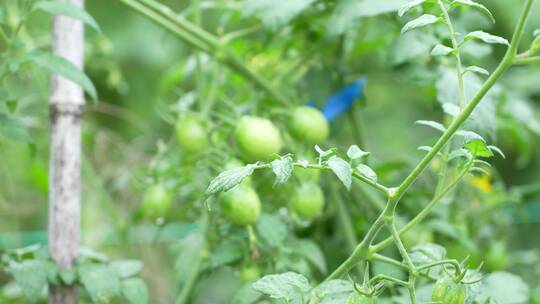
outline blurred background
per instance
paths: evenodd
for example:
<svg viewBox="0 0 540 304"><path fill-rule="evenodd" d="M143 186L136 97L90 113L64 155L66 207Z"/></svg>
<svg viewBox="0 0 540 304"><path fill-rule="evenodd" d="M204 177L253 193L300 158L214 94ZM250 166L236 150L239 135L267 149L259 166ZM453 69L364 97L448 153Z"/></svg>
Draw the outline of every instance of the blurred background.
<svg viewBox="0 0 540 304"><path fill-rule="evenodd" d="M281 130L286 130L287 120L281 113L285 108L266 101L268 97L239 74L197 50L118 1L87 1L87 10L95 19L102 31L86 28L85 69L98 91L98 102L87 102L83 128L83 183L82 242L84 246L106 254L111 258L143 260L142 276L150 287L151 303L172 303L179 290L179 247L193 228L197 215L190 214L191 203L201 199L208 182L220 169L185 157L174 142L174 125L181 112L197 103L198 96L214 94L217 108L209 119L235 120L233 113L249 113L257 101L264 105L254 110L272 119ZM195 20L195 3L199 3L201 27L219 37L226 38L231 49L251 68L291 98L290 105L314 104L321 108L329 96L362 77L367 85L359 91L353 105L330 122L331 131L326 147L336 147L344 152L352 143L371 153L369 161L382 183L395 186L424 154L416 147L432 144L439 134L431 129L415 125L417 119L444 121L441 105L452 91L452 60L434 60L429 53L442 29L436 28L399 35L405 21L395 14L396 1L369 5L370 1L313 1L305 8L288 7L272 11L256 1L160 1L189 20ZM485 99L467 126L501 149L507 158L492 157L489 173L468 177L462 190L437 209L438 216L423 224L412 236L446 245L448 254L462 259L466 254L489 270L507 270L521 277L532 290L540 286L540 114L540 65L512 68ZM41 10L29 14L18 33L17 46L8 49L6 42L0 42L1 61L10 69L0 85L0 111L18 121L17 128L0 127L0 251L46 242L47 211L48 141L48 71L16 59L35 50L49 50L51 16ZM480 29L510 39L520 8L514 0L480 1L491 10L497 21L494 25L478 11L464 10L454 14L457 31L464 32ZM293 233L314 239L325 253L328 270L336 267L348 254L331 249L344 242L329 207L328 213L310 228L293 229ZM173 208L160 220L146 217L140 206L143 193L157 179L175 182ZM338 198L350 205L351 197L360 198L350 207L356 236L361 237L376 214L374 204L365 203L365 196L377 196L365 189L353 188L352 194L340 194ZM404 200L400 212L407 219L426 202L433 188L437 169L436 160ZM504 48L473 42L464 49L464 61L492 71L504 53ZM8 33L18 26L24 1L4 0L0 5L0 25ZM194 287L192 303L228 303L208 299L213 292L204 289L213 282L230 282L219 277L238 270L234 263ZM520 50L525 50L533 39L533 30L540 28L540 4L536 3ZM7 300L13 291L8 274L0 272L1 293ZM217 124L219 139L225 147L230 129ZM471 74L466 80L474 91L482 77ZM198 167L213 168L199 177ZM284 151L312 151L291 146ZM322 176L323 185L333 177Z"/></svg>

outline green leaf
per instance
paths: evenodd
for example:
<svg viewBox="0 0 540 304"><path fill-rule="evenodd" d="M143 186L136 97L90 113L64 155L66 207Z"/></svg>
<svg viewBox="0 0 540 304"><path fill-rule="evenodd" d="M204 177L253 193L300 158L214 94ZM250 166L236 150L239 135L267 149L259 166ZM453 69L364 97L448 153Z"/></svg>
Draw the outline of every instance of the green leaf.
<svg viewBox="0 0 540 304"><path fill-rule="evenodd" d="M438 44L432 49L431 54L433 56L447 56L447 55L455 53L455 50L452 48L439 44Z"/></svg>
<svg viewBox="0 0 540 304"><path fill-rule="evenodd" d="M288 243L293 252L303 257L307 260L313 265L323 274L327 273L327 268L326 263L323 252L318 245L314 242L308 239L302 239L300 240L295 240Z"/></svg>
<svg viewBox="0 0 540 304"><path fill-rule="evenodd" d="M427 14L425 14L409 22L402 28L401 33L402 34L415 29L423 27L428 25L437 23L442 21L442 18L433 15Z"/></svg>
<svg viewBox="0 0 540 304"><path fill-rule="evenodd" d="M0 112L0 134L4 135L5 137L13 140L27 142L31 142L32 138L29 135L25 126L17 119L9 115Z"/></svg>
<svg viewBox="0 0 540 304"><path fill-rule="evenodd" d="M398 16L401 17L407 12L411 9L420 5L424 3L426 1L424 0L411 0L400 7L398 11Z"/></svg>
<svg viewBox="0 0 540 304"><path fill-rule="evenodd" d="M127 300L129 304L145 304L149 303L149 296L148 287L142 279L138 278L131 278L126 280L122 281L121 285L121 289L123 297Z"/></svg>
<svg viewBox="0 0 540 304"><path fill-rule="evenodd" d="M540 35L540 29L537 29L533 31L533 36L535 37L539 37Z"/></svg>
<svg viewBox="0 0 540 304"><path fill-rule="evenodd" d="M423 120L419 120L414 123L416 124L430 127L441 132L445 132L446 130L446 129L443 125L439 123L434 121Z"/></svg>
<svg viewBox="0 0 540 304"><path fill-rule="evenodd" d="M338 178L345 186L349 191L352 183L352 170L350 164L344 160L336 156L332 156L327 162L328 167L331 169Z"/></svg>
<svg viewBox="0 0 540 304"><path fill-rule="evenodd" d="M499 101L499 95L498 90L490 90L483 98L481 103L473 110L470 118L464 123L463 128L474 130L484 134L495 135L497 122L497 105ZM458 113L460 112L458 102L460 97L458 81L456 75L456 70L451 68L441 68L436 82L437 98L443 109L451 107ZM465 101L469 101L476 95L483 85L484 81L480 76L475 73L466 73L464 76ZM455 105L450 107L450 104Z"/></svg>
<svg viewBox="0 0 540 304"><path fill-rule="evenodd" d="M416 245L411 249L410 257L412 261L415 265L419 266L442 260L446 257L446 249L438 244L431 243L422 244ZM442 269L441 265L437 267L430 268L427 272L432 275L437 275Z"/></svg>
<svg viewBox="0 0 540 304"><path fill-rule="evenodd" d="M85 247L81 247L79 251L80 252L80 256L79 260L87 259L94 262L103 263L107 263L109 260L107 256L90 248Z"/></svg>
<svg viewBox="0 0 540 304"><path fill-rule="evenodd" d="M47 286L47 263L39 260L26 260L22 262L11 262L8 264L7 271L12 274L16 283L21 289L26 297L31 300L37 300Z"/></svg>
<svg viewBox="0 0 540 304"><path fill-rule="evenodd" d="M276 177L274 184L274 186L280 185L285 183L290 177L293 171L293 160L290 156L286 156L279 159L277 159L271 162L271 167Z"/></svg>
<svg viewBox="0 0 540 304"><path fill-rule="evenodd" d="M492 273L482 280L482 284L479 297L478 295L475 300L479 303L505 303L528 303L529 288L525 282L519 277L507 272L495 272Z"/></svg>
<svg viewBox="0 0 540 304"><path fill-rule="evenodd" d="M506 157L502 150L496 146L492 145L488 145L488 148L492 151L498 153L504 160Z"/></svg>
<svg viewBox="0 0 540 304"><path fill-rule="evenodd" d="M256 230L259 237L264 243L271 247L275 248L279 247L283 245L287 237L288 232L287 227L279 218L273 215L266 214L262 214L258 220L256 224Z"/></svg>
<svg viewBox="0 0 540 304"><path fill-rule="evenodd" d="M458 116L461 111L459 107L456 104L446 102L442 104L443 111L447 114L453 117L454 117Z"/></svg>
<svg viewBox="0 0 540 304"><path fill-rule="evenodd" d="M492 22L495 23L495 19L491 12L483 5L470 0L454 0L451 4L451 8L453 8L461 6L469 6L473 8L477 9L489 17Z"/></svg>
<svg viewBox="0 0 540 304"><path fill-rule="evenodd" d="M476 133L471 131L466 131L460 130L456 132L456 135L464 137L465 145L464 147L468 150L474 155L478 157L492 157L493 153L488 147L484 138Z"/></svg>
<svg viewBox="0 0 540 304"><path fill-rule="evenodd" d="M347 155L351 160L360 159L370 154L370 152L366 152L362 150L356 145L351 145L353 146L350 146L347 152Z"/></svg>
<svg viewBox="0 0 540 304"><path fill-rule="evenodd" d="M237 240L226 240L222 242L213 249L212 253L209 257L205 262L204 269L211 270L219 267L225 265L235 262L241 259L243 255L242 248L242 244Z"/></svg>
<svg viewBox="0 0 540 304"><path fill-rule="evenodd" d="M181 284L183 284L195 269L196 266L202 254L204 247L204 237L202 233L201 229L197 229L176 243L174 247L174 251L178 253L178 254L175 260L174 269L178 279Z"/></svg>
<svg viewBox="0 0 540 304"><path fill-rule="evenodd" d="M488 148L485 142L485 141L478 139L473 139L465 144L465 147L474 155L478 157L490 157L494 156L493 152Z"/></svg>
<svg viewBox="0 0 540 304"><path fill-rule="evenodd" d="M301 304L305 294L310 290L310 286L308 280L303 276L297 273L290 272L280 274L268 275L253 283L253 288L258 291L274 299L282 299L291 304Z"/></svg>
<svg viewBox="0 0 540 304"><path fill-rule="evenodd" d="M95 29L96 31L101 32L100 28L94 18L83 9L79 7L70 4L57 1L38 1L33 6L33 10L41 10L49 13L53 15L62 15L70 17L79 20Z"/></svg>
<svg viewBox="0 0 540 304"><path fill-rule="evenodd" d="M241 288L236 291L231 301L231 304L244 304L265 303L263 302L257 302L261 296L261 294L257 291L252 288L252 283L248 283L244 285Z"/></svg>
<svg viewBox="0 0 540 304"><path fill-rule="evenodd" d="M476 66L470 66L465 69L464 73L469 72L471 72L488 76L491 74L486 70L480 67Z"/></svg>
<svg viewBox="0 0 540 304"><path fill-rule="evenodd" d="M206 196L210 196L215 194L219 192L227 191L233 188L241 183L244 179L252 174L256 166L257 165L252 164L242 167L236 168L222 172L215 178L211 181L206 191Z"/></svg>
<svg viewBox="0 0 540 304"><path fill-rule="evenodd" d="M446 160L449 161L450 161L457 158L464 157L467 159L471 159L472 158L472 154L467 150L462 148L460 148L450 152Z"/></svg>
<svg viewBox="0 0 540 304"><path fill-rule="evenodd" d="M538 53L539 51L540 53L540 35L537 35L531 44L531 47L530 47L528 52L533 55Z"/></svg>
<svg viewBox="0 0 540 304"><path fill-rule="evenodd" d="M337 2L337 5L333 12L331 17L328 22L329 33L332 35L339 35L352 28L360 21L367 17L371 17L383 14L395 12L407 1L405 0L387 0L383 1L379 0L366 0L362 1L354 0L343 0Z"/></svg>
<svg viewBox="0 0 540 304"><path fill-rule="evenodd" d="M510 43L509 43L507 39L497 36L481 31L475 31L470 33L465 36L464 41L468 41L474 39L480 40L486 43L491 44L500 44L509 46Z"/></svg>
<svg viewBox="0 0 540 304"><path fill-rule="evenodd" d="M109 303L116 296L120 295L120 280L115 270L103 264L88 264L79 266L79 276L82 284L90 296L93 302L98 303Z"/></svg>
<svg viewBox="0 0 540 304"><path fill-rule="evenodd" d="M316 151L319 155L319 158L322 159L331 155L335 153L336 151L336 149L334 148L328 150L324 150L320 147L318 145L314 145L316 146L314 147Z"/></svg>
<svg viewBox="0 0 540 304"><path fill-rule="evenodd" d="M315 288L313 292L315 296L319 301L317 303L331 304L350 303L345 301L351 292L355 292L353 286L351 282L347 280L336 279L324 282L316 288Z"/></svg>
<svg viewBox="0 0 540 304"><path fill-rule="evenodd" d="M248 0L244 2L243 11L243 15L251 16L254 15L261 19L262 23L267 27L273 30L275 30L287 24L304 10L311 5L314 0L289 0L285 1L263 0Z"/></svg>
<svg viewBox="0 0 540 304"><path fill-rule="evenodd" d="M377 182L378 178L377 175L373 169L368 166L364 164L359 164L355 169L357 173L365 177L374 182Z"/></svg>
<svg viewBox="0 0 540 304"><path fill-rule="evenodd" d="M141 270L143 266L142 262L138 260L119 260L111 262L109 266L116 271L119 277L123 279L131 277L137 275Z"/></svg>
<svg viewBox="0 0 540 304"><path fill-rule="evenodd" d="M86 75L86 74L77 67L71 62L61 57L46 53L36 52L28 55L28 59L37 65L59 75L68 79L79 85L91 96L93 100L97 100L97 93L95 88L92 82Z"/></svg>
<svg viewBox="0 0 540 304"><path fill-rule="evenodd" d="M68 284L66 285L71 285L76 281L77 277L77 270L75 269L66 269L58 272L59 275L63 283Z"/></svg>

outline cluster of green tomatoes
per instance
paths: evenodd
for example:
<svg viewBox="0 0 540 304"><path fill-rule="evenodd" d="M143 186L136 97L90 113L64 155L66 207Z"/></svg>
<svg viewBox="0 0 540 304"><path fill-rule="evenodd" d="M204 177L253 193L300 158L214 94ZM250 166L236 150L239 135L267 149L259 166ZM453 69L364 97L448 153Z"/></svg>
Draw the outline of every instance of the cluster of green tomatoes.
<svg viewBox="0 0 540 304"><path fill-rule="evenodd" d="M282 151L283 147L283 139L280 131L272 121L266 118L255 116L242 116L234 128L234 139L238 153L226 164L224 169L243 166L242 162L249 163L268 160ZM241 184L221 195L220 200L220 207L223 217L233 224L239 226L246 226L254 224L260 216L261 210L261 201L249 178ZM321 112L315 108L306 106L302 106L294 108L289 117L288 130L295 139L307 145L323 144L329 135L329 124ZM295 215L304 220L312 220L321 214L324 207L324 195L318 183L319 174L318 170L304 170L300 174L305 181L295 189L289 203L289 210ZM207 130L202 120L188 115L181 118L175 125L176 138L183 153L194 155L200 155L209 149L210 143ZM148 187L142 199L141 208L146 216L153 218L165 216L172 206L173 197L164 185L158 183Z"/></svg>

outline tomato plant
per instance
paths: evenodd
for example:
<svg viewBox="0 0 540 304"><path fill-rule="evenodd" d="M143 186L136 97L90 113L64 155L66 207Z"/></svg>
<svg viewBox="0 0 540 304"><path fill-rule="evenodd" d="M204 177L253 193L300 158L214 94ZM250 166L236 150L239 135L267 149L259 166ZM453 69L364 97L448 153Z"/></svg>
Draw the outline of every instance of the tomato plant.
<svg viewBox="0 0 540 304"><path fill-rule="evenodd" d="M295 0L189 1L121 0L114 3L71 0L62 1L10 0L0 3L0 265L0 303L58 303L57 295L67 294L72 303L279 303L302 304L343 303L524 303L537 301L540 274L538 264L539 179L540 119L538 115L540 44L538 1L402 0ZM77 98L64 98L55 92L65 87L78 88ZM81 217L64 216L65 230L57 218L79 209ZM76 140L54 141L62 131ZM75 33L78 39L73 48L57 47L70 42ZM79 22L61 31L59 21ZM89 102L72 105L84 93ZM68 56L64 51L76 51L77 56ZM58 154L71 161L56 161Z"/></svg>

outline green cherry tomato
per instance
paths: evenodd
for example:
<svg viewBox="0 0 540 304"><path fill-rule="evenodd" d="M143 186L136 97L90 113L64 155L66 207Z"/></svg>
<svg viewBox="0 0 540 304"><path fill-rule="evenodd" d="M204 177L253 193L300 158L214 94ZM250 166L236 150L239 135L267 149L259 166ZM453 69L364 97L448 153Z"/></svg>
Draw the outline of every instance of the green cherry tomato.
<svg viewBox="0 0 540 304"><path fill-rule="evenodd" d="M280 133L278 129L270 120L263 118L251 116L246 116L241 119L236 128L235 137L244 159L249 162L268 159L273 154L279 153L282 147L282 141Z"/></svg>
<svg viewBox="0 0 540 304"><path fill-rule="evenodd" d="M317 183L313 182L305 182L300 187L296 188L291 201L291 205L292 211L302 218L309 220L313 219L320 215L323 210L325 201L324 200L324 195L320 187Z"/></svg>
<svg viewBox="0 0 540 304"><path fill-rule="evenodd" d="M487 252L485 256L485 266L488 271L494 271L503 270L506 266L508 261L508 257L507 248L505 243L501 241L494 241L488 248Z"/></svg>
<svg viewBox="0 0 540 304"><path fill-rule="evenodd" d="M261 275L260 270L256 265L249 265L251 266L246 266L241 269L240 274L240 278L241 278L243 282L247 283L248 282L254 281L260 278Z"/></svg>
<svg viewBox="0 0 540 304"><path fill-rule="evenodd" d="M254 224L257 220L261 211L261 205L260 200L255 190L248 185L241 184L223 194L222 199L222 211L225 218L234 225L243 226Z"/></svg>
<svg viewBox="0 0 540 304"><path fill-rule="evenodd" d="M186 116L178 121L175 127L176 137L180 146L182 150L190 154L197 154L205 151L208 147L208 136L206 128L204 126L196 117Z"/></svg>
<svg viewBox="0 0 540 304"><path fill-rule="evenodd" d="M346 303L347 304L377 304L378 302L377 297L370 297L362 295L355 293L351 293L349 297L347 298Z"/></svg>
<svg viewBox="0 0 540 304"><path fill-rule="evenodd" d="M145 216L155 218L165 216L167 212L168 212L172 205L172 196L166 188L166 187L160 184L156 184L149 187L144 194L142 200L141 207L142 211Z"/></svg>
<svg viewBox="0 0 540 304"><path fill-rule="evenodd" d="M303 106L295 109L292 114L292 118L290 126L290 129L293 135L298 139L308 144L314 145L323 143L327 139L329 132L329 125L326 119L320 111L311 107Z"/></svg>
<svg viewBox="0 0 540 304"><path fill-rule="evenodd" d="M463 304L466 302L467 294L467 289L465 285L458 283L454 282L452 278L446 277L438 280L435 285L432 292L432 300L434 303L449 304Z"/></svg>

